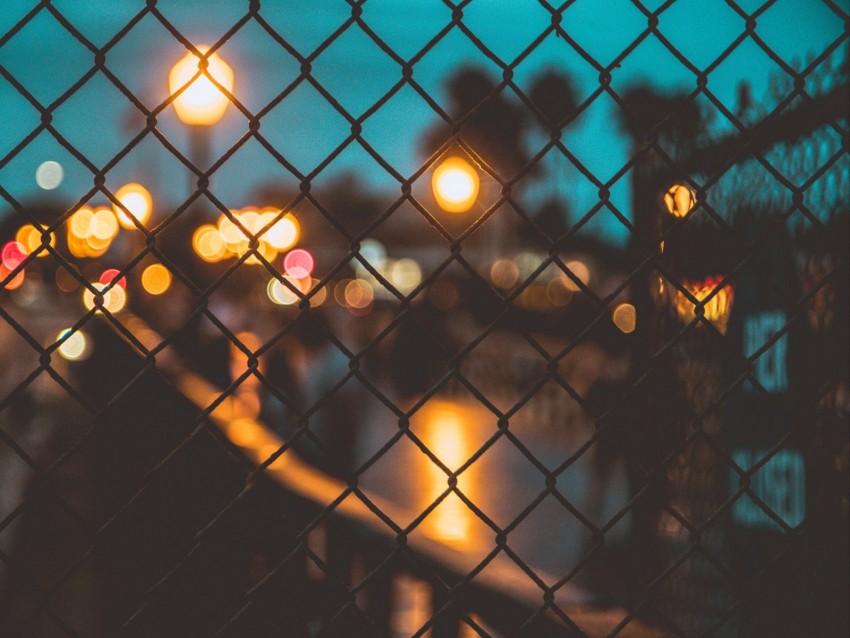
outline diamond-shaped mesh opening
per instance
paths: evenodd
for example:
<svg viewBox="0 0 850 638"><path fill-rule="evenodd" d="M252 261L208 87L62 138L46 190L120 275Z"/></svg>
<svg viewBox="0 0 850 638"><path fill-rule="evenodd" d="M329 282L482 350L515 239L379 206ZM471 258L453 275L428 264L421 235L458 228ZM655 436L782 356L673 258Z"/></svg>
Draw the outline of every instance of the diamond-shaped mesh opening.
<svg viewBox="0 0 850 638"><path fill-rule="evenodd" d="M4 41L2 61L7 73L12 74L25 92L33 99L46 106L66 94L91 68L93 61L91 55L81 43L69 32L63 26L49 10L42 9L33 15L8 39ZM53 69L54 82L48 84L43 81L43 71L46 67ZM33 42L41 39L49 46L33 47Z"/></svg>
<svg viewBox="0 0 850 638"><path fill-rule="evenodd" d="M103 7L56 0L43 3L11 2L0 15L0 252L0 633L19 636L148 635L291 636L787 636L846 635L848 471L848 15L839 2L748 2L478 2L353 0L336 4L151 1ZM188 75L169 85L171 67L194 52Z"/></svg>

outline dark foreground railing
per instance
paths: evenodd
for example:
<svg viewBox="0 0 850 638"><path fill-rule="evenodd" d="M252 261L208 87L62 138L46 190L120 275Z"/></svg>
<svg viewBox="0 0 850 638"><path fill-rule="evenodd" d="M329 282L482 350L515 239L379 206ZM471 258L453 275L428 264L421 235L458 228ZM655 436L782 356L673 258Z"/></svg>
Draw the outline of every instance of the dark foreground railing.
<svg viewBox="0 0 850 638"><path fill-rule="evenodd" d="M481 623L504 635L542 636L588 635L659 636L664 634L623 609L594 607L587 593L568 583L552 593L531 580L516 563L502 553L487 562L486 570L474 556L401 526L396 521L420 521L423 513L332 477L306 463L275 432L251 416L251 410L236 395L222 397L220 389L186 367L171 349L157 354L158 383L163 387L149 394L195 414L195 429L183 433L187 438L145 478L190 464L203 475L221 473L205 459L214 447L201 441L220 437L231 445L216 450L214 454L242 454L242 482L232 477L216 496L231 500L192 538L184 556L159 581L184 574L187 561L194 561L198 552L230 525L229 520L251 513L237 525L266 527L268 518L284 520L288 532L273 525L239 540L250 545L242 551L243 569L256 582L250 585L242 606L227 605L232 616L218 629L221 635L244 635L244 623L257 618L257 606L273 606L294 635L307 635L312 620L336 635L385 635L407 622L404 609L419 604L429 608L408 610L407 616L422 619L413 632L430 630L435 637L457 636L463 628ZM129 320L143 344L153 349L162 339L135 317ZM145 619L155 617L153 602L147 602L131 618L128 625L148 626ZM111 354L126 349L115 334L102 334ZM537 611L552 603L568 617L567 622L550 612ZM258 500L272 502L256 509L247 504ZM177 463L176 457L185 453L192 457Z"/></svg>

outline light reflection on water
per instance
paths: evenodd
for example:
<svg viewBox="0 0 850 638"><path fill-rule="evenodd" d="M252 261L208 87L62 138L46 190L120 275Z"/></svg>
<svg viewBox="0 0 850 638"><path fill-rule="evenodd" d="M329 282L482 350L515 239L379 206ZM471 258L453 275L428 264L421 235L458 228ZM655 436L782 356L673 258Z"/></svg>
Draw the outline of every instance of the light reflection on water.
<svg viewBox="0 0 850 638"><path fill-rule="evenodd" d="M405 435L386 450L381 449L398 431L398 421L376 406L368 409L358 437L358 463L366 463L380 449L381 455L361 476L360 486L399 507L396 523L405 528L448 490L448 472L457 471L499 432L497 416L477 401L432 398L410 416L410 431L447 469L442 469ZM511 527L506 539L513 553L542 574L545 581L554 583L584 555L593 537L587 526L554 496L546 493L544 473L535 467L512 441L502 435L458 476L457 488L469 502L498 528ZM558 475L555 488L559 496L597 526L608 522L626 503L629 497L624 469L618 462L601 472L593 462L595 448L589 449ZM483 560L496 546L496 531L452 491L410 532L414 538L419 535L462 553L467 561ZM567 423L565 415L552 416L560 422L547 429L541 428L540 416L518 413L511 418L509 429L529 449L544 467L555 468L566 459L591 435L578 423ZM605 534L614 544L627 536L630 518L625 517ZM538 503L529 511L525 511L532 502Z"/></svg>
<svg viewBox="0 0 850 638"><path fill-rule="evenodd" d="M420 418L424 421L421 436L425 445L449 470L455 471L473 454L472 443L468 437L469 427L464 426L464 410L456 404L441 401L437 402L432 401L421 410ZM469 543L471 519L475 516L458 495L452 491L423 522L423 531L430 536L450 544L465 545ZM420 505L424 509L443 494L448 487L447 476L444 470L424 456L428 489L423 492L428 498ZM458 489L468 498L474 502L475 492L468 469L458 477Z"/></svg>

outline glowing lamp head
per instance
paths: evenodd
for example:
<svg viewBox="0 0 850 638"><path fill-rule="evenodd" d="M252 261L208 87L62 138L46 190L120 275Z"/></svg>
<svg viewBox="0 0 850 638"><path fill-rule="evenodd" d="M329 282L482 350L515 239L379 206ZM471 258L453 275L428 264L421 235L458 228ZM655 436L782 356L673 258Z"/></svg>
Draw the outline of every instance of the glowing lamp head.
<svg viewBox="0 0 850 638"><path fill-rule="evenodd" d="M696 197L692 189L687 186L679 184L675 184L668 189L664 196L664 202L669 213L675 217L682 218L689 214L696 204Z"/></svg>
<svg viewBox="0 0 850 638"><path fill-rule="evenodd" d="M465 160L459 157L450 157L443 161L434 171L432 177L432 188L438 204L445 212L460 213L468 211L474 204L478 194L480 183L477 171Z"/></svg>
<svg viewBox="0 0 850 638"><path fill-rule="evenodd" d="M191 125L212 125L219 121L227 108L229 101L226 95L210 78L211 77L229 93L233 93L234 77L232 69L215 53L207 58L208 64L206 71L193 80L199 69L200 58L190 51L186 56L176 63L169 74L169 88L171 95L175 94L190 83L173 102L178 117L185 123ZM198 46L197 49L204 55L209 50L209 46Z"/></svg>
<svg viewBox="0 0 850 638"><path fill-rule="evenodd" d="M120 188L116 193L116 197L129 212L129 216L123 209L116 205L114 209L121 226L127 229L131 229L136 227L130 216L134 217L139 223L144 224L150 217L152 210L152 198L148 190L138 183L128 183Z"/></svg>

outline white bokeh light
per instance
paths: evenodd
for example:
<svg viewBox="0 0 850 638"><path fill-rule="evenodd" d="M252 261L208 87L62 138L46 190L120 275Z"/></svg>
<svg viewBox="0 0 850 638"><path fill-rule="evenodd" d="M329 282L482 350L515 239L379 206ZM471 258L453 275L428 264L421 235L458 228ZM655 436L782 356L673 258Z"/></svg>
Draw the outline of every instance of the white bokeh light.
<svg viewBox="0 0 850 638"><path fill-rule="evenodd" d="M64 171L61 165L57 161L48 160L39 165L36 171L36 181L39 187L45 190L51 190L57 188L62 182L64 175Z"/></svg>

